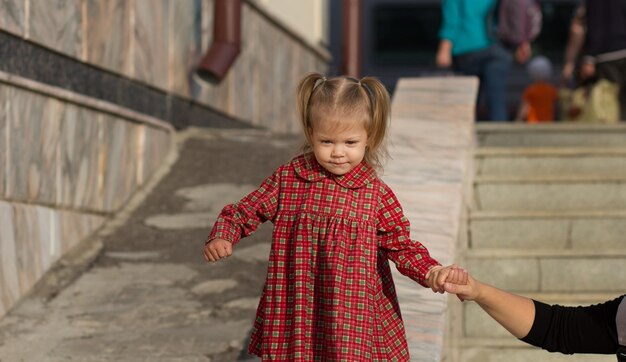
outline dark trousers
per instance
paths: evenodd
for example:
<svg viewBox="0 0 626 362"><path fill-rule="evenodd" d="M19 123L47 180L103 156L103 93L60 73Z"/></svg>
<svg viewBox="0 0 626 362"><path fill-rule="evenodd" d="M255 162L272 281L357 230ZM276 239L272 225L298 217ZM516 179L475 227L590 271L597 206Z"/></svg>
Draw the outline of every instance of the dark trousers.
<svg viewBox="0 0 626 362"><path fill-rule="evenodd" d="M455 56L453 59L453 67L456 72L466 75L478 76L480 82L478 100L483 99L486 103L488 116L489 120L496 121L508 121L507 102L507 83L508 77L513 61L513 57L510 51L498 44L494 44L488 48Z"/></svg>
<svg viewBox="0 0 626 362"><path fill-rule="evenodd" d="M601 78L606 79L619 85L620 118L622 121L626 120L626 58L616 60L597 63L596 67L597 75Z"/></svg>

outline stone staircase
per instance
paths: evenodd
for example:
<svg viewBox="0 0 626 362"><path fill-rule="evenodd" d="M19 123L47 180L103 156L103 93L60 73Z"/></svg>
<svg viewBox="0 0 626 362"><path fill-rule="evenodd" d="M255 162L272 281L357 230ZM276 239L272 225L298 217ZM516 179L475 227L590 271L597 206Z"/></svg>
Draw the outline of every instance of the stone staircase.
<svg viewBox="0 0 626 362"><path fill-rule="evenodd" d="M568 305L590 304L614 298L626 292L626 125L594 126L558 124L537 126L527 125L488 125L477 125L478 147L475 156L475 173L473 203L469 214L468 243L465 255L465 265L478 279L501 288L547 302ZM513 338L474 303L464 303L459 357L462 362L521 361L615 361L615 356L567 355L549 353L531 348Z"/></svg>

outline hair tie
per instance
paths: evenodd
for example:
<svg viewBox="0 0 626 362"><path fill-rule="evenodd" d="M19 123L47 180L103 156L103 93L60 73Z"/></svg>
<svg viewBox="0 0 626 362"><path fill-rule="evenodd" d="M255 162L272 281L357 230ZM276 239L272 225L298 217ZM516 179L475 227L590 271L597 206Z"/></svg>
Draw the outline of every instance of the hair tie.
<svg viewBox="0 0 626 362"><path fill-rule="evenodd" d="M321 78L316 80L315 85L314 83L313 90L314 90L321 84L326 82L327 78L324 76Z"/></svg>

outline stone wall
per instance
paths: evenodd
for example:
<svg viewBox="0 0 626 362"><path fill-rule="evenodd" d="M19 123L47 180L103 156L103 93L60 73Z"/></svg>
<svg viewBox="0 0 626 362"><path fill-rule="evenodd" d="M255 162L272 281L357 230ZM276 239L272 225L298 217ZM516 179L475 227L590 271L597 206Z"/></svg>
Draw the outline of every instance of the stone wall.
<svg viewBox="0 0 626 362"><path fill-rule="evenodd" d="M0 317L27 292L62 255L103 225L106 219L120 209L129 199L154 173L172 146L172 127L163 122L85 97L0 72L0 178Z"/></svg>
<svg viewBox="0 0 626 362"><path fill-rule="evenodd" d="M193 76L193 71L212 41L213 0L56 0L42 1L20 0L0 0L0 29L41 45L67 56L148 85L162 91L215 109L227 116L283 133L299 132L295 114L294 89L302 75L312 71L325 72L330 58L326 50L310 44L295 32L273 17L256 1L243 1L242 18L242 47L240 55L224 80L218 85L201 82Z"/></svg>

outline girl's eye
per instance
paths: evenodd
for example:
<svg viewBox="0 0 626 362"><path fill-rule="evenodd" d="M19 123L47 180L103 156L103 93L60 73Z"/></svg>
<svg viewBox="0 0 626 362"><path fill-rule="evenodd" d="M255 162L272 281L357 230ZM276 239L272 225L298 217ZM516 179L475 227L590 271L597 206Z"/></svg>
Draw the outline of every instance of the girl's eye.
<svg viewBox="0 0 626 362"><path fill-rule="evenodd" d="M347 141L346 143L349 145L353 145L358 143L358 141Z"/></svg>
<svg viewBox="0 0 626 362"><path fill-rule="evenodd" d="M321 140L321 143L324 144L329 144L332 142L329 140Z"/></svg>

